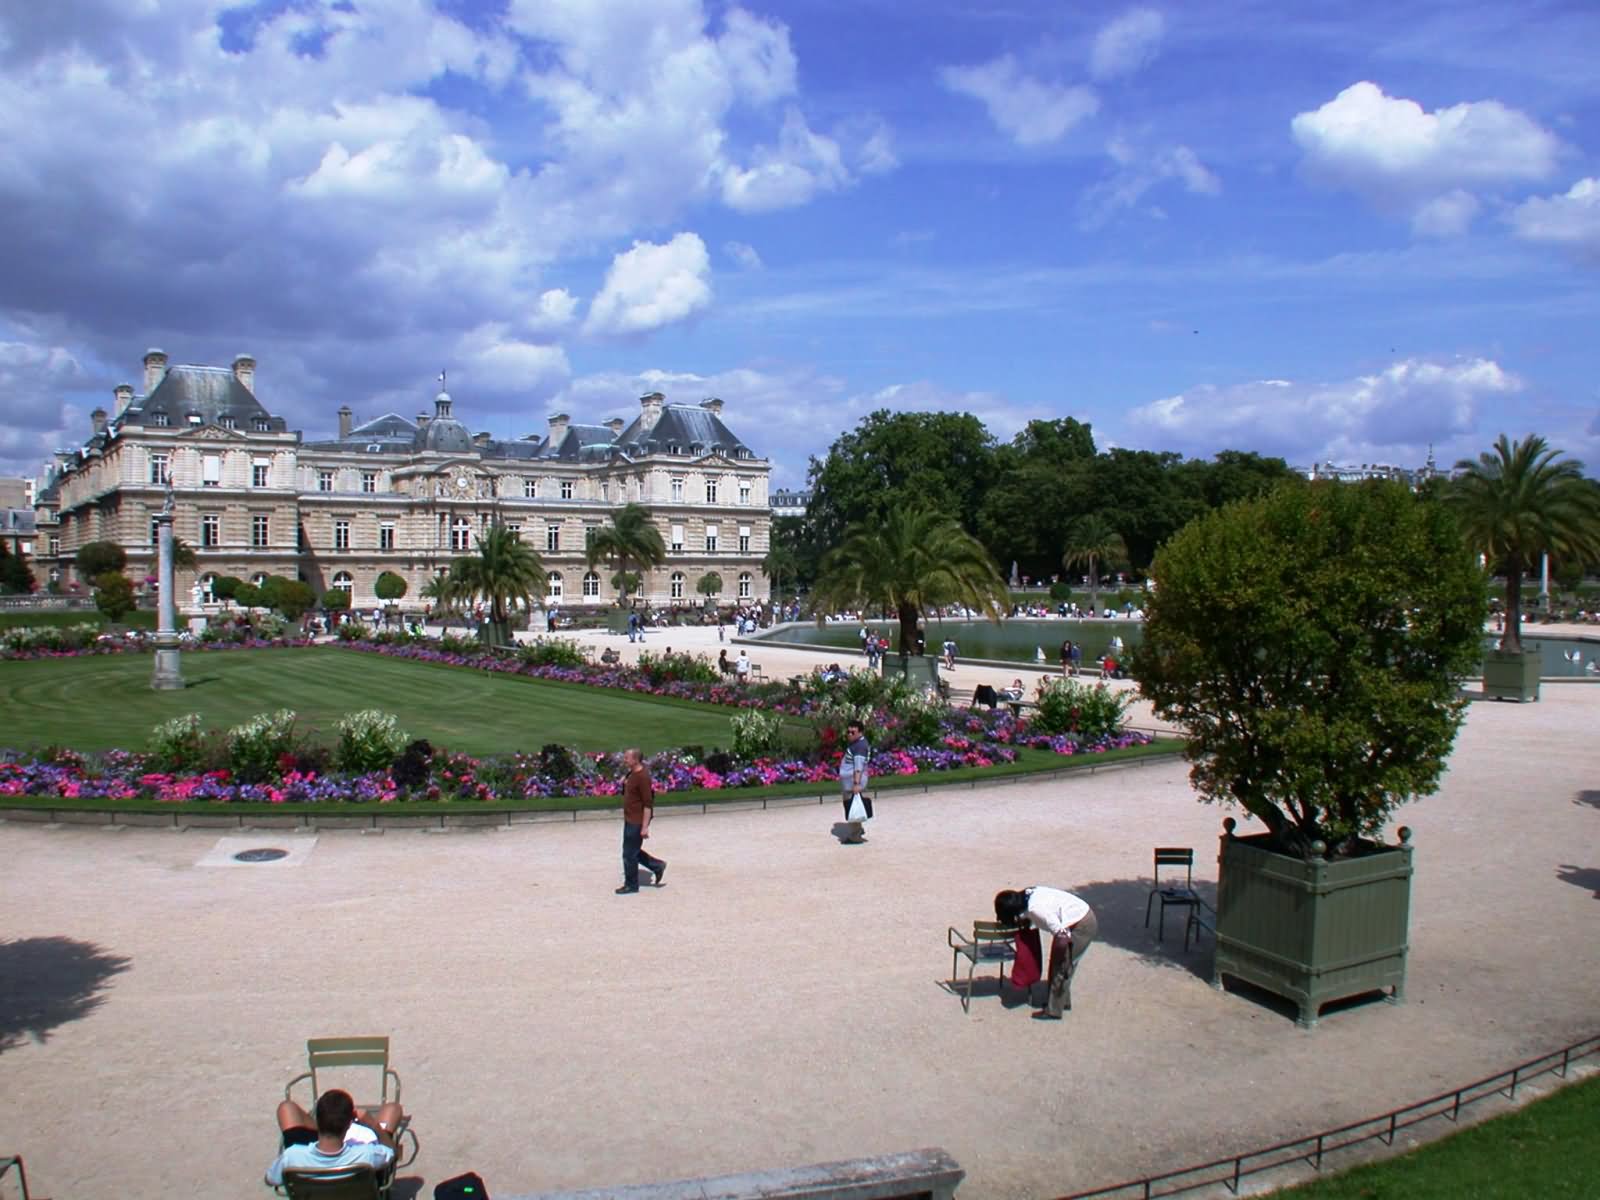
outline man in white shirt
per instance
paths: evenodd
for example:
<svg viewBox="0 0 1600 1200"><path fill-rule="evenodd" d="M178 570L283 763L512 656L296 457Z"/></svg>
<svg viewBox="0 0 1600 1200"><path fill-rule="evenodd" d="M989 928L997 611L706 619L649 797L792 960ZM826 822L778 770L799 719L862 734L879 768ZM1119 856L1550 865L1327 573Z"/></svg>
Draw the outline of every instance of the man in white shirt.
<svg viewBox="0 0 1600 1200"><path fill-rule="evenodd" d="M736 677L741 684L748 682L751 666L751 662L746 651L742 649L734 664Z"/></svg>
<svg viewBox="0 0 1600 1200"><path fill-rule="evenodd" d="M385 1104L374 1117L358 1111L348 1092L332 1088L316 1100L314 1131L308 1124L312 1117L290 1100L280 1103L278 1117L285 1148L266 1170L265 1181L274 1188L282 1184L284 1170L331 1170L369 1166L383 1174L395 1161L397 1129L402 1115L399 1104Z"/></svg>
<svg viewBox="0 0 1600 1200"><path fill-rule="evenodd" d="M1052 938L1048 972L1048 991L1046 1005L1036 1016L1043 1019L1060 1019L1065 1008L1070 1007L1070 979L1076 965L1098 934L1098 920L1087 902L1073 893L1046 886L1035 886L1020 890L1004 890L995 896L996 919L1005 924L1038 929Z"/></svg>

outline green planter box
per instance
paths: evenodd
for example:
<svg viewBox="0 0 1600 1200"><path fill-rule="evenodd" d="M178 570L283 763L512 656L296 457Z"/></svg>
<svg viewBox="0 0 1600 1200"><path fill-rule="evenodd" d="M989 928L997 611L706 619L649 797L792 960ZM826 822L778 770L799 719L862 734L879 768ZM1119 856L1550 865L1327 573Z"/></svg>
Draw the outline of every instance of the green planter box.
<svg viewBox="0 0 1600 1200"><path fill-rule="evenodd" d="M1485 697L1521 702L1538 701L1542 657L1538 651L1525 651L1515 654L1499 650L1485 651L1483 674L1483 688Z"/></svg>
<svg viewBox="0 0 1600 1200"><path fill-rule="evenodd" d="M885 654L881 661L880 672L886 679L895 675L902 676L915 687L926 689L937 689L939 679L939 660L932 656Z"/></svg>
<svg viewBox="0 0 1600 1200"><path fill-rule="evenodd" d="M1368 992L1389 990L1392 1003L1403 999L1407 953L1412 857L1408 830L1401 830L1402 844L1360 857L1336 860L1295 858L1264 848L1265 835L1234 837L1230 818L1220 847L1214 986L1221 988L1224 975L1256 985L1298 1005L1300 1026L1314 1027L1323 1004Z"/></svg>

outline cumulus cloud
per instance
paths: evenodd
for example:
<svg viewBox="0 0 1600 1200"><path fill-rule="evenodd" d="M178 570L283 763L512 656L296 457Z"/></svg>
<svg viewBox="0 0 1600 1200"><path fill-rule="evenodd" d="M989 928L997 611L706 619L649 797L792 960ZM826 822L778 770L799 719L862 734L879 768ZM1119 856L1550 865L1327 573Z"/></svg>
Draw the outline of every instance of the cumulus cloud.
<svg viewBox="0 0 1600 1200"><path fill-rule="evenodd" d="M1097 34L1092 45L1089 65L1091 75L1098 80L1105 80L1132 73L1147 65L1156 56L1165 28L1164 18L1158 11L1136 7L1104 26Z"/></svg>
<svg viewBox="0 0 1600 1200"><path fill-rule="evenodd" d="M703 241L695 233L681 232L664 245L637 240L630 250L616 254L600 291L594 298L584 325L585 333L604 335L631 335L647 332L686 319L709 305L712 298L709 257Z"/></svg>
<svg viewBox="0 0 1600 1200"><path fill-rule="evenodd" d="M791 108L787 111L777 145L757 148L749 167L726 164L721 173L722 198L729 207L742 212L759 212L794 206L808 201L819 192L835 190L849 182L851 176L844 162L838 142L812 131L800 111Z"/></svg>
<svg viewBox="0 0 1600 1200"><path fill-rule="evenodd" d="M13 338L0 340L0 396L8 400L6 418L0 425L0 457L17 464L11 469L32 475L57 447L79 444L92 430L87 414L97 406L110 410L114 404L108 388L98 396L91 389L93 375L71 350L29 330L18 330Z"/></svg>
<svg viewBox="0 0 1600 1200"><path fill-rule="evenodd" d="M1207 384L1134 408L1125 423L1130 439L1138 443L1206 457L1224 448L1248 448L1305 466L1313 462L1420 462L1429 444L1445 445L1476 432L1480 410L1488 403L1521 392L1522 381L1492 360L1479 358L1447 363L1408 358L1375 373L1329 382L1303 382L1273 379L1222 386Z"/></svg>
<svg viewBox="0 0 1600 1200"><path fill-rule="evenodd" d="M527 400L551 395L567 381L571 372L565 352L559 345L535 342L517 337L506 323L486 322L464 333L457 341L454 361L460 364L452 377L468 391L483 390L499 393L513 393Z"/></svg>
<svg viewBox="0 0 1600 1200"><path fill-rule="evenodd" d="M725 254L743 270L760 270L764 265L760 255L754 247L746 243L738 241L728 241L723 247Z"/></svg>
<svg viewBox="0 0 1600 1200"><path fill-rule="evenodd" d="M1508 219L1516 235L1524 239L1567 247L1585 257L1600 260L1600 178L1588 177L1578 181L1566 193L1547 197L1532 197L1510 211Z"/></svg>
<svg viewBox="0 0 1600 1200"><path fill-rule="evenodd" d="M945 67L939 77L948 90L983 102L994 125L1020 146L1034 146L1056 141L1099 109L1099 101L1092 89L1079 85L1065 85L1042 80L1026 74L1010 54L977 65Z"/></svg>
<svg viewBox="0 0 1600 1200"><path fill-rule="evenodd" d="M1291 122L1291 132L1304 153L1303 165L1308 176L1327 185L1357 192L1382 211L1411 217L1419 233L1462 232L1476 208L1476 190L1540 180L1552 174L1561 148L1558 139L1523 113L1492 99L1463 103L1429 112L1413 100L1388 96L1374 83L1363 81L1350 86L1316 110L1299 113Z"/></svg>
<svg viewBox="0 0 1600 1200"><path fill-rule="evenodd" d="M1108 143L1107 153L1114 166L1109 175L1086 190L1079 202L1080 226L1087 229L1099 228L1120 212L1137 207L1148 191L1167 181L1176 181L1191 195L1218 196L1222 189L1220 180L1188 146L1179 145L1150 149L1142 148L1126 138L1118 137ZM1151 215L1164 215L1158 208Z"/></svg>

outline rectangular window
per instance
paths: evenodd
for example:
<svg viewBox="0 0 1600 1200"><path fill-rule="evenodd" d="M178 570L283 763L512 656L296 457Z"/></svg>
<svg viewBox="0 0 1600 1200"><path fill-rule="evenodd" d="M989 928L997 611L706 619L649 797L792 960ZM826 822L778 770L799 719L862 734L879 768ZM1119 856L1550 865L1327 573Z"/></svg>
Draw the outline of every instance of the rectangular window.
<svg viewBox="0 0 1600 1200"><path fill-rule="evenodd" d="M152 425L156 427L165 427L169 426L170 422L169 414L163 411L157 411L152 414Z"/></svg>
<svg viewBox="0 0 1600 1200"><path fill-rule="evenodd" d="M269 517L265 515L254 515L252 519L252 546L256 548L266 548L269 544Z"/></svg>
<svg viewBox="0 0 1600 1200"><path fill-rule="evenodd" d="M718 486L716 481L712 479L707 479L705 486L705 496L707 504L713 504L717 503L718 495Z"/></svg>
<svg viewBox="0 0 1600 1200"><path fill-rule="evenodd" d="M201 523L201 548L216 548L220 546L220 515L214 513L202 514Z"/></svg>
<svg viewBox="0 0 1600 1200"><path fill-rule="evenodd" d="M61 539L59 535L51 535L49 539L49 552L51 556L59 556L61 547Z"/></svg>
<svg viewBox="0 0 1600 1200"><path fill-rule="evenodd" d="M395 525L391 522L384 522L379 525L378 549L388 551L395 549Z"/></svg>
<svg viewBox="0 0 1600 1200"><path fill-rule="evenodd" d="M202 481L204 487L220 487L222 462L220 454L204 454L202 461Z"/></svg>
<svg viewBox="0 0 1600 1200"><path fill-rule="evenodd" d="M350 546L350 522L346 520L337 520L334 524L334 549L339 550L348 550Z"/></svg>
<svg viewBox="0 0 1600 1200"><path fill-rule="evenodd" d="M751 483L747 480L740 480L738 488L738 503L743 506L748 506L751 502Z"/></svg>
<svg viewBox="0 0 1600 1200"><path fill-rule="evenodd" d="M684 498L684 480L681 478L673 478L671 481L671 498L673 502L682 502Z"/></svg>
<svg viewBox="0 0 1600 1200"><path fill-rule="evenodd" d="M265 458L255 458L252 464L252 487L266 487L269 483L270 460Z"/></svg>
<svg viewBox="0 0 1600 1200"><path fill-rule="evenodd" d="M363 471L361 474L361 489L363 493L373 494L377 492L377 473L372 471Z"/></svg>
<svg viewBox="0 0 1600 1200"><path fill-rule="evenodd" d="M684 548L684 526L681 524L672 524L670 532L671 534L669 548L675 552L681 552Z"/></svg>
<svg viewBox="0 0 1600 1200"><path fill-rule="evenodd" d="M150 525L150 544L153 546L159 546L159 537L160 523L153 518Z"/></svg>
<svg viewBox="0 0 1600 1200"><path fill-rule="evenodd" d="M713 553L717 551L720 532L719 527L715 525L707 525L705 531L705 548L707 553Z"/></svg>
<svg viewBox="0 0 1600 1200"><path fill-rule="evenodd" d="M738 529L738 549L741 554L749 553L750 549L751 535L751 527L746 525L741 525Z"/></svg>
<svg viewBox="0 0 1600 1200"><path fill-rule="evenodd" d="M584 530L586 551L592 547L596 535L598 531L598 526L594 525L586 525Z"/></svg>
<svg viewBox="0 0 1600 1200"><path fill-rule="evenodd" d="M558 552L560 548L560 525L551 524L546 527L546 552Z"/></svg>
<svg viewBox="0 0 1600 1200"><path fill-rule="evenodd" d="M153 484L162 484L166 482L169 462L169 456L164 453L151 453L149 461L149 482Z"/></svg>
<svg viewBox="0 0 1600 1200"><path fill-rule="evenodd" d="M317 479L318 490L322 492L332 492L334 489L334 473L330 470L322 470L318 472Z"/></svg>
<svg viewBox="0 0 1600 1200"><path fill-rule="evenodd" d="M601 480L599 487L600 499L603 501L609 501L609 482Z"/></svg>
<svg viewBox="0 0 1600 1200"><path fill-rule="evenodd" d="M519 522L511 522L506 525L508 535L513 541L520 542L522 535L522 524Z"/></svg>
<svg viewBox="0 0 1600 1200"><path fill-rule="evenodd" d="M560 485L560 498L563 500L569 500L573 499L574 493L574 483L570 480L563 480Z"/></svg>
<svg viewBox="0 0 1600 1200"><path fill-rule="evenodd" d="M470 537L470 523L464 518L458 517L452 522L450 531L451 549L457 552L463 552L469 549Z"/></svg>
<svg viewBox="0 0 1600 1200"><path fill-rule="evenodd" d="M524 480L524 497L532 499L537 497L538 491L538 480L535 478L528 478Z"/></svg>

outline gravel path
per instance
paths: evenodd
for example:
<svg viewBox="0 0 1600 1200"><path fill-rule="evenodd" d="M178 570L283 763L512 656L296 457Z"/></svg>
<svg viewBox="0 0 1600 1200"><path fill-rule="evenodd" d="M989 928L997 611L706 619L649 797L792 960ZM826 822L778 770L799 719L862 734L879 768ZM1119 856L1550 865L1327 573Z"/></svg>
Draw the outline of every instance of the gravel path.
<svg viewBox="0 0 1600 1200"><path fill-rule="evenodd" d="M1210 880L1221 813L1194 802L1181 763L1084 777L885 800L867 846L842 847L830 835L833 807L662 817L652 847L672 864L668 887L617 898L619 825L612 819L438 835L322 833L297 866L204 867L217 833L0 825L0 1151L24 1153L37 1191L59 1197L196 1194L184 1181L207 1178L206 1195L264 1196L258 1176L273 1152L272 1107L313 1034L388 1032L423 1146L412 1173L426 1184L475 1168L497 1192L617 1184L803 1163L939 1144L969 1169L963 1197L1046 1197L1368 1115L1486 1073L1600 1029L1600 753L1600 688L1552 685L1536 706L1474 704L1441 793L1403 810L1418 849L1408 1003L1359 1005L1304 1033L1273 1003L1209 988L1209 945L1185 955L1171 923L1163 946L1141 927L1152 844L1193 844ZM985 915L995 889L1039 881L1074 887L1096 904L1104 938L1085 959L1066 1021L1044 1024L981 993L968 1017L949 990L945 927Z"/></svg>

